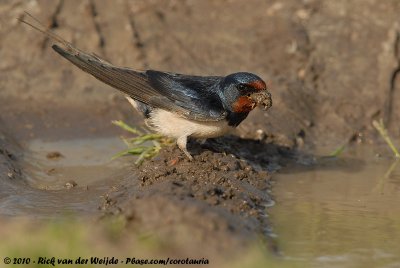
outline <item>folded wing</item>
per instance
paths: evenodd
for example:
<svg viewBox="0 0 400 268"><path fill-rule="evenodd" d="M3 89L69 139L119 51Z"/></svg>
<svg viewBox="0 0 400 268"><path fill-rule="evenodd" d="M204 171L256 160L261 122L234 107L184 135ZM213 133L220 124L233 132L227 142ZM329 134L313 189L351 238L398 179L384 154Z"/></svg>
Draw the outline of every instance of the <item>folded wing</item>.
<svg viewBox="0 0 400 268"><path fill-rule="evenodd" d="M174 112L185 118L203 121L219 121L226 117L222 104L216 90L212 90L218 86L221 77L208 77L190 76L154 71L139 72L129 68L117 67L111 64L95 55L88 54L82 51L68 47L65 49L57 45L53 45L53 49L65 58L84 71L92 75L103 82L125 93L134 99L142 102L151 106Z"/></svg>

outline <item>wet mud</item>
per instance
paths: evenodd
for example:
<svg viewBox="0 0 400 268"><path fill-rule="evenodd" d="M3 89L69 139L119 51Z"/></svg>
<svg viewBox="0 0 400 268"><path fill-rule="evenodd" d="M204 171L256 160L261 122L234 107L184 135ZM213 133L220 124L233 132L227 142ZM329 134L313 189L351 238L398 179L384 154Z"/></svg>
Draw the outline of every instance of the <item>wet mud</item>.
<svg viewBox="0 0 400 268"><path fill-rule="evenodd" d="M240 159L233 155L205 150L198 145L189 147L196 154L193 159L195 163L188 161L178 148L168 148L153 160L145 162L135 176L125 180L108 195L108 202L104 207L105 211L115 214L122 213L128 217L133 225L143 225L152 230L160 230L170 233L179 233L179 229L189 229L194 228L195 236L200 235L204 243L220 249L230 248L233 237L241 239L235 243L244 245L253 241L258 235L262 235L266 241L270 232L266 212L266 208L274 204L268 193L270 176L266 171L256 170L245 161ZM222 239L222 234L227 237L231 237L227 240ZM168 222L168 229L164 224Z"/></svg>
<svg viewBox="0 0 400 268"><path fill-rule="evenodd" d="M275 172L289 172L284 168L294 162L307 166L314 165L315 156L305 153L321 145L331 145L332 150L343 144L374 144L378 137L371 124L372 119L383 118L391 134L398 138L400 134L397 124L400 112L397 108L399 85L399 1L371 1L362 3L343 1L232 1L228 3L217 1L60 1L3 1L0 5L0 203L0 215L24 215L47 218L72 213L96 218L122 216L132 228L174 239L180 236L190 236L198 247L204 242L212 249L242 248L261 237L272 251L277 251L274 241L270 237L271 230L266 208L273 204L270 191ZM42 20L53 30L83 50L95 52L115 64L141 69L149 68L174 72L202 75L220 75L240 71L255 72L266 80L273 98L273 107L267 112L257 109L230 135L204 142L191 140L188 147L195 160L190 163L175 146L163 149L157 157L138 166L133 165L134 156L111 161L112 155L123 149L123 143L118 143L118 137L127 134L111 124L111 120L122 120L132 125L143 127L143 121L131 108L121 94L81 72L54 53L45 37L17 22L25 10Z"/></svg>

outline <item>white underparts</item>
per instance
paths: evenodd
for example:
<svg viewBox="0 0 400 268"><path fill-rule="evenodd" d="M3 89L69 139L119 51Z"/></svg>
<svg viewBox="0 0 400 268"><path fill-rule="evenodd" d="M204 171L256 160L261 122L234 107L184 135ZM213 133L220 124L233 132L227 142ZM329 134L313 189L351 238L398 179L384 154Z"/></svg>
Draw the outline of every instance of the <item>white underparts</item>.
<svg viewBox="0 0 400 268"><path fill-rule="evenodd" d="M151 113L149 119L146 119L146 125L162 135L177 139L177 143L179 147L187 156L191 160L193 159L186 147L187 137L191 137L203 139L211 138L221 136L233 129L233 127L229 126L227 120L213 121L208 121L210 122L192 120L181 117L174 113L164 110L155 108ZM137 111L138 107L136 101L129 97L126 98Z"/></svg>
<svg viewBox="0 0 400 268"><path fill-rule="evenodd" d="M197 121L183 118L174 113L170 112L160 109L154 109L151 114L149 119L147 119L147 125L151 127L155 131L163 135L174 138L178 138L184 136L204 139L222 136L234 128L229 126L227 120L204 122L206 121ZM137 105L136 101L129 97L126 97L127 99L134 108L137 109Z"/></svg>
<svg viewBox="0 0 400 268"><path fill-rule="evenodd" d="M166 136L177 138L184 136L188 137L190 136L196 138L211 138L221 136L223 135L232 129L232 127L228 126L228 122L225 120L208 122L191 120L183 118L174 113L170 112L160 109L155 109L151 114L149 121L149 125L154 128L158 132Z"/></svg>

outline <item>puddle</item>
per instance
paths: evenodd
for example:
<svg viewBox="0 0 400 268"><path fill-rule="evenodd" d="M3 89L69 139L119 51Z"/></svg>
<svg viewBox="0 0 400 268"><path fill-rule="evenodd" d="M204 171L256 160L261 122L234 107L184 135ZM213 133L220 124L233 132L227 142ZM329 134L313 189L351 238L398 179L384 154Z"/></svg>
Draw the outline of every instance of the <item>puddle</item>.
<svg viewBox="0 0 400 268"><path fill-rule="evenodd" d="M112 178L117 170L127 168L132 160L128 161L122 158L112 160L112 155L126 149L126 147L119 137L112 137L96 138L80 138L68 140L50 141L44 141L40 139L34 139L28 143L28 149L21 164L30 171L27 177L30 184L36 188L51 190L59 190L65 188L66 183L75 182L77 187L84 187L107 178Z"/></svg>
<svg viewBox="0 0 400 268"><path fill-rule="evenodd" d="M13 183L6 186L12 189L12 194L1 194L0 214L7 215L31 215L35 217L46 217L64 214L80 214L95 213L98 209L102 196L112 184L118 181L131 171L130 167L133 158L122 158L111 160L112 155L125 148L121 140L117 137L101 138L83 138L55 141L45 141L35 138L22 146L26 148L21 164L26 180L25 184Z"/></svg>
<svg viewBox="0 0 400 268"><path fill-rule="evenodd" d="M7 134L18 144L19 152L14 152L17 156L17 163L23 174L23 179L0 180L0 215L17 215L35 217L51 217L66 214L92 215L99 211L99 207L104 201L104 194L115 184L132 173L133 157L113 159L111 156L127 148L120 138L124 133L118 128L111 124L111 120L121 118L111 108L99 111L88 108L89 106L78 105L69 107L32 105L29 113L27 108L20 110L15 106L5 104L0 107L1 127L0 131L6 130ZM42 107L53 107L52 109Z"/></svg>
<svg viewBox="0 0 400 268"><path fill-rule="evenodd" d="M277 204L269 210L274 231L284 258L303 262L308 267L372 267L400 267L400 161L395 161L391 158L375 157L376 153L364 148L355 151L351 151L336 159L320 159L313 167L295 166L283 168L284 173L274 174L273 194Z"/></svg>

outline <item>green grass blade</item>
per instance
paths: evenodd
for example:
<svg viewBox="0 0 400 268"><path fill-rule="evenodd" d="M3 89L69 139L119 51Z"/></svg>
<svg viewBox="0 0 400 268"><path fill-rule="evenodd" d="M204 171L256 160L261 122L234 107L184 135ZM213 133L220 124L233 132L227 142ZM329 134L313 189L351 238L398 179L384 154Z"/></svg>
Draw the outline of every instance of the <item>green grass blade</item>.
<svg viewBox="0 0 400 268"><path fill-rule="evenodd" d="M386 142L393 152L396 158L400 158L400 154L399 152L393 143L391 139L388 134L387 130L385 127L382 119L380 119L379 122L375 120L373 120L372 124L377 130L382 137Z"/></svg>
<svg viewBox="0 0 400 268"><path fill-rule="evenodd" d="M154 151L154 147L149 147L141 153L138 158L135 162L135 164L140 165L144 160L145 159L154 157L157 154L151 151Z"/></svg>
<svg viewBox="0 0 400 268"><path fill-rule="evenodd" d="M159 134L153 133L143 133L137 129L128 125L122 121L112 121L113 124L118 126L127 131L136 135L136 137L131 138L127 138L121 137L122 141L127 145L128 149L118 153L111 158L113 159L130 154L134 155L138 155L138 159L134 163L139 165L146 159L152 158L157 155L162 147L167 146L173 144L172 140L165 137ZM146 145L145 141L146 142L151 142L151 145Z"/></svg>
<svg viewBox="0 0 400 268"><path fill-rule="evenodd" d="M133 138L130 139L129 142L134 145L139 145L147 141L151 141L161 139L162 137L161 135L157 134L146 134L141 136Z"/></svg>
<svg viewBox="0 0 400 268"><path fill-rule="evenodd" d="M329 157L339 157L339 155L341 155L344 151L346 149L346 145L348 144L344 144L342 145L337 148L332 152L329 155Z"/></svg>
<svg viewBox="0 0 400 268"><path fill-rule="evenodd" d="M130 154L137 155L139 155L144 152L147 148L145 147L134 147L136 148L131 148L120 152L116 154L112 157L112 159L116 159L116 158Z"/></svg>
<svg viewBox="0 0 400 268"><path fill-rule="evenodd" d="M130 126L123 122L124 121L119 120L116 120L112 121L113 124L120 127L125 130L134 134L139 135L143 135L143 133L137 129Z"/></svg>

